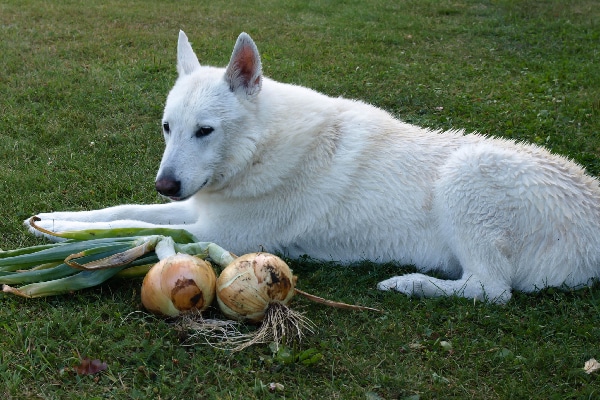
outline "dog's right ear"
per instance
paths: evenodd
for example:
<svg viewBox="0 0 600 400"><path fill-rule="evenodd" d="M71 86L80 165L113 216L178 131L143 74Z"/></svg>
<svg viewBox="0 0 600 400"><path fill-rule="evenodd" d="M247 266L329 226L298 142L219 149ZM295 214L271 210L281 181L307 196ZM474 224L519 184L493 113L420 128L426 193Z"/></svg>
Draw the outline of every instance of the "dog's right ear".
<svg viewBox="0 0 600 400"><path fill-rule="evenodd" d="M184 32L180 29L179 35L177 51L177 69L180 76L186 75L190 74L200 67L200 64L197 57L194 52L189 42L187 37Z"/></svg>

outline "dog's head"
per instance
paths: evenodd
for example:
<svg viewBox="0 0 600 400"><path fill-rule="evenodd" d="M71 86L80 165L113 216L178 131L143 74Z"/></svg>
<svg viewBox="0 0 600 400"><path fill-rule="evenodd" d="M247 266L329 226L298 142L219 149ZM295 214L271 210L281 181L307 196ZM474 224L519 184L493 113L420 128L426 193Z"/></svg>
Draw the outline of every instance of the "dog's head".
<svg viewBox="0 0 600 400"><path fill-rule="evenodd" d="M252 120L257 97L261 90L263 79L260 57L255 44L247 33L240 34L235 45L229 64L226 69L201 66L185 34L180 31L177 52L177 68L179 76L167 99L162 122L166 146L156 180L156 188L159 193L173 200L182 200L190 197L202 189L208 190L220 188L251 159L256 140Z"/></svg>

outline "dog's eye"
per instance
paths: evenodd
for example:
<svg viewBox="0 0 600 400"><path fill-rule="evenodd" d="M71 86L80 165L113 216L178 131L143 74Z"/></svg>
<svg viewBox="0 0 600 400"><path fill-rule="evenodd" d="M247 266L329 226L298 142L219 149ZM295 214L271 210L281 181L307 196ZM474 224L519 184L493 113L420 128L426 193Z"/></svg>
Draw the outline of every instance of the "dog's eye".
<svg viewBox="0 0 600 400"><path fill-rule="evenodd" d="M170 127L168 122L164 122L162 126L165 133L170 133Z"/></svg>
<svg viewBox="0 0 600 400"><path fill-rule="evenodd" d="M200 127L196 130L195 135L197 137L203 137L208 135L214 131L214 128L213 128L209 126L203 126L201 127Z"/></svg>

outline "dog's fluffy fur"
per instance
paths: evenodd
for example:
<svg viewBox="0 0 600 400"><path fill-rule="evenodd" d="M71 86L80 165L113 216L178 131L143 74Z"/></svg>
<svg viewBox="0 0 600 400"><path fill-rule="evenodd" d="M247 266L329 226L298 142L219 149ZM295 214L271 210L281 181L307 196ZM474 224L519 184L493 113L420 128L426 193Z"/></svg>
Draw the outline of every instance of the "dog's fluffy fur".
<svg viewBox="0 0 600 400"><path fill-rule="evenodd" d="M163 226L187 229L200 240L215 242L238 254L263 249L295 257L307 254L313 258L348 263L364 260L413 264L422 272L440 270L449 280L433 278L419 273L393 277L378 284L378 288L422 296L456 295L499 302L509 301L512 289L529 292L549 286L579 287L588 284L600 274L600 184L575 163L535 146L454 131L431 131L399 121L380 109L359 101L328 97L306 88L277 82L263 76L258 50L248 34L240 34L227 68L201 66L184 33L180 32L178 47L178 78L167 99L163 120L166 147L156 180L157 190L174 202L154 205L123 205L99 211L40 213L42 227L58 231L92 228Z"/></svg>

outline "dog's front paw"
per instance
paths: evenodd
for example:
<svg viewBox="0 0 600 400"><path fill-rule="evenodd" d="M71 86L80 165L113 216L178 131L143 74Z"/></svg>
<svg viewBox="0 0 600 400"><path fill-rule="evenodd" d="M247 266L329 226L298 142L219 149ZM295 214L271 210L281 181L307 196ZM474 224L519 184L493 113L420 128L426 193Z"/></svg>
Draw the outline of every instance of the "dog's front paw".
<svg viewBox="0 0 600 400"><path fill-rule="evenodd" d="M45 237L53 241L61 241L65 240L52 234L70 230L74 230L73 223L74 222L58 220L50 218L41 218L37 216L33 216L23 221L23 225L29 230L29 232L37 236Z"/></svg>
<svg viewBox="0 0 600 400"><path fill-rule="evenodd" d="M37 224L38 218L37 216L33 216L29 218L28 218L23 221L23 226L31 233L37 236L41 236L44 234L39 230L35 229L34 225Z"/></svg>

